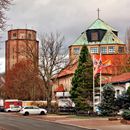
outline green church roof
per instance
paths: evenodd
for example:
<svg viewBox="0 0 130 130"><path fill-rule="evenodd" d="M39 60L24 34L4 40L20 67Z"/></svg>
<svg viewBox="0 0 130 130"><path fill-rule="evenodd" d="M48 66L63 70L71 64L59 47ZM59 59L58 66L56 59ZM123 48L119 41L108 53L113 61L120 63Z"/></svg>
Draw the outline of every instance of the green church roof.
<svg viewBox="0 0 130 130"><path fill-rule="evenodd" d="M117 31L116 32L118 31L114 29L103 21L104 20L98 19L96 20L95 20L93 24L90 25L92 26L89 26L88 30L98 29L102 29L107 31L106 32L101 41L94 42L90 42L88 41L86 33L88 32L85 31L83 32L72 45L82 45L87 44L85 45L94 44L124 44L119 38L117 35L115 35L113 31Z"/></svg>
<svg viewBox="0 0 130 130"><path fill-rule="evenodd" d="M125 44L111 31L107 31L100 44Z"/></svg>
<svg viewBox="0 0 130 130"><path fill-rule="evenodd" d="M86 34L86 32L84 32L80 35L81 36L77 38L77 40L71 45L82 45L86 44L84 45L93 44L125 44L111 31L107 31L102 40L100 41L102 42L88 42Z"/></svg>
<svg viewBox="0 0 130 130"><path fill-rule="evenodd" d="M96 19L88 28L88 30L95 29L99 29L110 30L118 32L116 31L118 30L116 30L102 20L100 19Z"/></svg>
<svg viewBox="0 0 130 130"><path fill-rule="evenodd" d="M86 32L83 32L72 45L81 45L88 44L88 41L86 36Z"/></svg>

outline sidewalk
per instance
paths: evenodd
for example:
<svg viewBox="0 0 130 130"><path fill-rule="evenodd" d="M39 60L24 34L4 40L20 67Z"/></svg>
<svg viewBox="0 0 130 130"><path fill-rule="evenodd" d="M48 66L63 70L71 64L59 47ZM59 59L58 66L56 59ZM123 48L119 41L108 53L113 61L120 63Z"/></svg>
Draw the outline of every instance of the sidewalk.
<svg viewBox="0 0 130 130"><path fill-rule="evenodd" d="M64 120L57 120L56 122L60 123L73 125L78 126L84 127L87 128L93 128L103 130L130 130L130 125L124 125L119 122L121 121L109 121L106 119L96 119L92 118L94 119L78 119Z"/></svg>
<svg viewBox="0 0 130 130"><path fill-rule="evenodd" d="M98 117L94 118L82 119L73 118L70 116L64 116L50 115L46 115L48 116L44 116L40 117L44 120L46 120L51 121L63 124L78 126L86 128L90 128L91 130L91 128L101 130L130 130L130 125L124 125L120 123L120 120L114 121L109 121L108 118L103 118L99 117L98 119Z"/></svg>

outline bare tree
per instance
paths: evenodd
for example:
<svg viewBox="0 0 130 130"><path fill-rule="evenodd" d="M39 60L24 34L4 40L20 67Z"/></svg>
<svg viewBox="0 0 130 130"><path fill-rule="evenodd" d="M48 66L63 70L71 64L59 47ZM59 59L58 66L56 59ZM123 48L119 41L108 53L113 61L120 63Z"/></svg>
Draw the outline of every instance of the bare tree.
<svg viewBox="0 0 130 130"><path fill-rule="evenodd" d="M52 32L51 34L47 34L43 35L40 36L40 42L39 57L38 55L35 47L33 44L29 44L27 43L25 48L20 52L16 52L21 54L19 55L22 55L26 57L25 60L27 60L27 59L31 61L33 65L34 66L32 70L36 77L37 75L38 77L38 73L40 77L43 81L43 86L44 88L47 101L48 108L51 108L52 92L52 82L51 80L53 76L54 75L60 71L65 66L67 61L66 59L67 55L67 51L66 50L63 46L64 37L59 33L53 34ZM38 63L37 61L39 61L39 65Z"/></svg>
<svg viewBox="0 0 130 130"><path fill-rule="evenodd" d="M126 41L127 45L126 43L127 50L127 54L128 52L130 55L130 27L129 27L126 32Z"/></svg>
<svg viewBox="0 0 130 130"><path fill-rule="evenodd" d="M11 4L13 0L0 0L0 29L4 30L5 28L6 21L7 19L5 15L5 13L9 8L9 7Z"/></svg>
<svg viewBox="0 0 130 130"><path fill-rule="evenodd" d="M65 61L66 57L66 52L67 52L65 48L63 48L63 45L64 37L61 36L60 33L55 33L57 34L50 33L52 34L48 35L47 34L42 36L41 39L40 57L40 74L44 82L44 85L46 89L47 101L48 111L52 110L51 109L52 92L52 85L51 80L54 74L56 74L60 69L64 67L64 64L66 60Z"/></svg>

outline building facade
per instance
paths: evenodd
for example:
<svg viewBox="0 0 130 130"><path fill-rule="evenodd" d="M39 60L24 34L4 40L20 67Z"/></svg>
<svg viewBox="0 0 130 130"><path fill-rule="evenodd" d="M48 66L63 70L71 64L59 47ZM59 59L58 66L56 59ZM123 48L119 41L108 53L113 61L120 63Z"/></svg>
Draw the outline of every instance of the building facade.
<svg viewBox="0 0 130 130"><path fill-rule="evenodd" d="M36 31L29 29L15 29L13 30L9 30L8 33L8 40L6 40L6 73L17 63L18 63L23 60L32 60L30 56L29 55L30 52L32 52L35 57L38 57L39 47L39 43L36 39ZM35 58L35 62L38 63L38 58Z"/></svg>

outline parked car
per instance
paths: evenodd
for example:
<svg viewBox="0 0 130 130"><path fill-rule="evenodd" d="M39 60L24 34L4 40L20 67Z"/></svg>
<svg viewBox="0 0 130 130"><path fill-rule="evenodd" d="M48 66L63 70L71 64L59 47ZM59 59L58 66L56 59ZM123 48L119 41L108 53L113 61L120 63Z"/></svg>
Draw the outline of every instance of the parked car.
<svg viewBox="0 0 130 130"><path fill-rule="evenodd" d="M20 114L27 116L27 115L32 114L38 114L43 115L47 114L47 110L42 108L40 108L36 106L26 106L24 107L20 110Z"/></svg>
<svg viewBox="0 0 130 130"><path fill-rule="evenodd" d="M5 109L6 112L19 112L21 110L21 106L12 106L10 107Z"/></svg>
<svg viewBox="0 0 130 130"><path fill-rule="evenodd" d="M4 112L5 110L4 111L4 106L0 106L0 112Z"/></svg>

